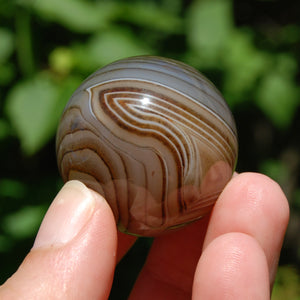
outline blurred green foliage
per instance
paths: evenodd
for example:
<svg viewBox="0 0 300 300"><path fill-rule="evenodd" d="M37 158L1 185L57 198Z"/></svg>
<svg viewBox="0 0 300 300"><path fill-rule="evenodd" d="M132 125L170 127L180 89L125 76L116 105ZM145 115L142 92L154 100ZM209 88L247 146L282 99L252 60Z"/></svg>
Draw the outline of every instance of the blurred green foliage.
<svg viewBox="0 0 300 300"><path fill-rule="evenodd" d="M284 266L279 269L276 280L274 285L272 297L272 300L280 300L284 299L295 300L299 300L300 298L300 282L299 275L297 271L294 267L288 266Z"/></svg>
<svg viewBox="0 0 300 300"><path fill-rule="evenodd" d="M300 238L296 236L299 230L300 194L299 174L300 162L300 90L299 86L300 34L299 16L300 6L297 1L261 0L252 1L210 0L144 0L127 1L115 0L0 0L0 172L0 234L1 282L12 273L30 247L43 214L62 183L56 168L54 144L56 127L64 107L70 96L84 78L100 67L119 58L144 54L159 55L174 58L190 64L208 76L223 93L236 118L240 139L240 149L238 171L260 171L274 178L282 187L290 201L294 226L289 227L281 264L293 264L293 269L280 268L273 295L273 299L299 299L299 278L296 271L300 261Z"/></svg>

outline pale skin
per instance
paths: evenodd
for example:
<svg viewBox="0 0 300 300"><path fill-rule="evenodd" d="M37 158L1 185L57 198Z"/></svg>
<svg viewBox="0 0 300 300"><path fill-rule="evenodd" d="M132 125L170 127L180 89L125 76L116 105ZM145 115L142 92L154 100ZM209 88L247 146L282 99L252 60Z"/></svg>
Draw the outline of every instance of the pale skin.
<svg viewBox="0 0 300 300"><path fill-rule="evenodd" d="M155 239L145 264L130 295L129 300L168 299L270 299L271 288L274 281L281 248L289 217L288 201L277 183L262 174L244 173L233 177L220 196L211 214L197 222L182 229ZM19 268L0 288L0 299L108 299L116 265L134 242L134 237L117 232L113 215L107 203L102 197L86 188L82 183L72 181L64 186L51 205L40 228L33 247Z"/></svg>

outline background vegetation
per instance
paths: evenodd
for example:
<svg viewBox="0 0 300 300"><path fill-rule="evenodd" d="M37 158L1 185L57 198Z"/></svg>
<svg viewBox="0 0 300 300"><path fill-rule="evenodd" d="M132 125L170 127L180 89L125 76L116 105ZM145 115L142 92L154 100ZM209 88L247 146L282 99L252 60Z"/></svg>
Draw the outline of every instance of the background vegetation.
<svg viewBox="0 0 300 300"><path fill-rule="evenodd" d="M282 253L278 275L273 294L273 299L300 299L300 280L298 274L300 263L300 184L299 180L300 156L300 91L299 87L300 33L300 2L291 0L197 0L145 0L141 1L93 0L0 0L0 249L1 283L14 272L30 248L42 217L62 183L57 170L55 154L55 131L63 108L72 93L84 78L100 67L117 59L140 54L160 55L178 59L194 66L210 78L223 93L235 116L238 128L240 145L238 171L259 171L271 176L281 185L290 202L291 210L291 220ZM141 239L118 268L111 299L121 299L119 293L127 293L151 243L148 239Z"/></svg>

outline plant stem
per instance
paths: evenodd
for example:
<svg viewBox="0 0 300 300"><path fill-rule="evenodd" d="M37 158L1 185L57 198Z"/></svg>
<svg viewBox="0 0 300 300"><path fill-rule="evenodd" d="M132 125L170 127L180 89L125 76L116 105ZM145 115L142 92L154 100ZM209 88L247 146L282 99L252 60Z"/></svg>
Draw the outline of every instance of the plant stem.
<svg viewBox="0 0 300 300"><path fill-rule="evenodd" d="M15 26L16 28L16 40L17 56L20 69L24 77L29 77L33 75L35 67L34 64L34 60L32 48L32 43L30 15L28 11L20 7L16 12Z"/></svg>

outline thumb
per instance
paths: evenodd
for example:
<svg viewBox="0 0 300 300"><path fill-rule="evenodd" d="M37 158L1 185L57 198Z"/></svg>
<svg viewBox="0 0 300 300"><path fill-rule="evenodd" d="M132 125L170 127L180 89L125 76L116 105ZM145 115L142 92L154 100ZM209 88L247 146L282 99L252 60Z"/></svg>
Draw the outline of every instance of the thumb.
<svg viewBox="0 0 300 300"><path fill-rule="evenodd" d="M113 277L116 257L117 235L114 218L111 210L106 202L101 196L90 190L78 181L69 181L62 189L52 203L41 225L33 247L15 274L0 287L0 299L108 299Z"/></svg>

